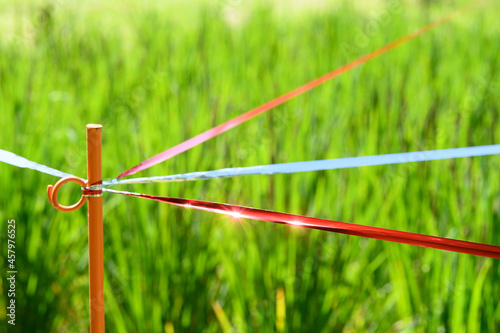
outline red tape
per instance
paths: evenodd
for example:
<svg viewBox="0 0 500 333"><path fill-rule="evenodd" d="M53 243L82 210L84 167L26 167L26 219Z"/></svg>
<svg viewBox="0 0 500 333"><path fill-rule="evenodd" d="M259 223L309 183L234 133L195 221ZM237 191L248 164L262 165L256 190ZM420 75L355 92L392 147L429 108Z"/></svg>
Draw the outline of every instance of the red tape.
<svg viewBox="0 0 500 333"><path fill-rule="evenodd" d="M265 112L299 95L304 93L321 84L339 75L393 49L404 43L408 42L440 25L449 21L462 12L478 4L474 3L457 10L412 32L409 34L368 54L363 56L352 62L325 75L298 88L269 102L224 123L202 133L144 161L119 175L117 179L134 174L171 158L204 142L241 124L252 118Z"/></svg>
<svg viewBox="0 0 500 333"><path fill-rule="evenodd" d="M290 214L233 205L194 200L165 197L134 193L110 190L106 189L105 191L164 202L178 206L211 212L230 216L236 219L242 218L284 224L301 227L315 229L393 242L475 255L485 257L500 259L500 246L491 245L445 238L368 226Z"/></svg>

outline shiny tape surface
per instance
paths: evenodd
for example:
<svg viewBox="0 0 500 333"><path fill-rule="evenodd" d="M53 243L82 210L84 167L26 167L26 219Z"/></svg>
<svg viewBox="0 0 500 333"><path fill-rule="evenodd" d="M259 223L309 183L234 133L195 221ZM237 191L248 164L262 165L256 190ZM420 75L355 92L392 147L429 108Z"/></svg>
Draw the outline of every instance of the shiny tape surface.
<svg viewBox="0 0 500 333"><path fill-rule="evenodd" d="M427 235L388 229L355 224L291 214L277 212L241 206L194 200L155 196L151 195L105 189L104 191L112 193L143 198L163 202L190 209L194 209L226 215L236 219L250 219L289 225L295 227L309 228L387 241L424 247L450 251L500 259L500 246L465 241Z"/></svg>
<svg viewBox="0 0 500 333"><path fill-rule="evenodd" d="M500 154L500 145L483 146L412 152L398 153L391 154L368 156L343 158L324 160L299 162L276 164L234 168L228 168L211 171L195 172L164 176L149 177L125 179L121 180L104 181L102 186L125 184L170 182L201 180L239 176L250 175L266 175L284 173L291 173L326 170L371 166L439 160Z"/></svg>
<svg viewBox="0 0 500 333"><path fill-rule="evenodd" d="M0 149L0 161L17 167L30 169L38 171L47 174L62 178L67 177L72 177L73 175L57 170L35 162L29 160L23 157L17 155L11 152Z"/></svg>

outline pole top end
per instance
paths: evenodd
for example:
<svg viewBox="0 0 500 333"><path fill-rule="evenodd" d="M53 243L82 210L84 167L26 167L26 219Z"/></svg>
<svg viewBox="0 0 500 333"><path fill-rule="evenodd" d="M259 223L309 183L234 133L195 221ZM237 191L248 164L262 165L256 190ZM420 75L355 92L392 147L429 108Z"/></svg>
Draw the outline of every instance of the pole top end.
<svg viewBox="0 0 500 333"><path fill-rule="evenodd" d="M87 124L87 129L101 129L102 127L102 125L100 124Z"/></svg>

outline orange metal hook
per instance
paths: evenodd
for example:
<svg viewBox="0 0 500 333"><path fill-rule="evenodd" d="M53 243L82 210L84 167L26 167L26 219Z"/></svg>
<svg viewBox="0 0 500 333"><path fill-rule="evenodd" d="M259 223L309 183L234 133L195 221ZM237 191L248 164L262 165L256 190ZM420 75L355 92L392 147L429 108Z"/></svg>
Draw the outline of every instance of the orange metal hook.
<svg viewBox="0 0 500 333"><path fill-rule="evenodd" d="M69 176L71 177L66 177L61 179L54 185L48 185L47 189L47 193L49 200L53 206L55 208L63 212L71 212L76 210L80 208L84 205L88 198L82 194L82 196L79 201L75 204L70 206L64 206L59 204L57 196L60 188L65 184L69 182L74 182L83 187L87 186L86 182L82 179L74 176Z"/></svg>

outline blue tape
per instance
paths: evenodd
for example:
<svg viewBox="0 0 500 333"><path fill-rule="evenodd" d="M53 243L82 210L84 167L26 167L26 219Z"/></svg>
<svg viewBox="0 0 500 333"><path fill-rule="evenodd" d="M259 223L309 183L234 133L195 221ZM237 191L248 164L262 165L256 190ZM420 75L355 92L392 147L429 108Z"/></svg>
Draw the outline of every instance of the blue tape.
<svg viewBox="0 0 500 333"><path fill-rule="evenodd" d="M119 180L115 179L103 182L103 186L123 184L170 182L201 180L249 175L268 175L282 173L292 173L360 167L380 165L384 165L427 161L499 154L500 154L500 145L483 146L426 151L400 153L380 155L343 158L324 160L264 165L250 167L228 168L211 171L186 173L166 176L148 177Z"/></svg>
<svg viewBox="0 0 500 333"><path fill-rule="evenodd" d="M0 149L0 162L2 162L19 167L26 168L34 170L51 175L63 178L64 177L72 176L71 174L65 173L60 171L35 162L29 160L23 157L17 155L11 152Z"/></svg>

